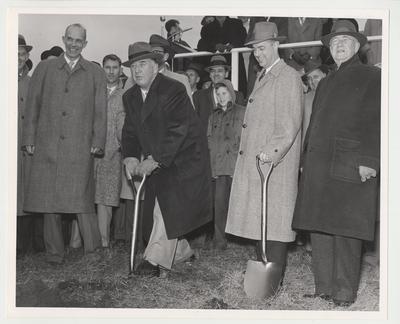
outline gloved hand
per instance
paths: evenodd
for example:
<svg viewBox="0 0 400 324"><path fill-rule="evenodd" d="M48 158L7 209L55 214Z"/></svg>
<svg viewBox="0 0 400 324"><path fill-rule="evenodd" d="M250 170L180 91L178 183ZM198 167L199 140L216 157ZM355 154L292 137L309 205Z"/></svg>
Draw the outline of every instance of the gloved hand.
<svg viewBox="0 0 400 324"><path fill-rule="evenodd" d="M143 161L140 163L139 164L136 169L136 174L141 175L145 175L143 174L149 175L157 168L159 167L159 164L151 158L147 158L147 159Z"/></svg>

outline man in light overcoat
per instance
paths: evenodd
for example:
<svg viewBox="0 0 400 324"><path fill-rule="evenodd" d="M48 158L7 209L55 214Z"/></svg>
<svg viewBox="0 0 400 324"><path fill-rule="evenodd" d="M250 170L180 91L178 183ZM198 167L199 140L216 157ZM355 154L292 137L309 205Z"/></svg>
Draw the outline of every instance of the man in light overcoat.
<svg viewBox="0 0 400 324"><path fill-rule="evenodd" d="M278 53L279 41L284 40L278 34L276 24L269 22L260 22L255 25L253 34L247 45L253 45L254 54L262 69L249 98L242 128L241 141L234 174L227 221L226 232L238 236L258 241L261 239L261 182L256 166L256 158L258 154L263 163L262 168L265 174L271 162L275 165L269 181L268 198L267 247L266 253L269 261L279 263L284 271L287 253L287 243L295 240L295 234L291 228L292 217L297 193L299 160L301 148L301 126L303 110L302 106L303 98L302 84L299 74L280 59Z"/></svg>
<svg viewBox="0 0 400 324"><path fill-rule="evenodd" d="M66 53L55 59L42 61L33 73L29 90L22 143L28 153L34 155L24 205L25 211L44 213L44 237L48 260L52 263L63 263L64 251L61 226L61 214L77 214L80 230L83 237L85 252L92 252L100 245L100 238L94 206L93 156L104 151L107 127L106 77L102 68L82 57L81 52L87 43L85 28L77 23L67 27L63 39Z"/></svg>

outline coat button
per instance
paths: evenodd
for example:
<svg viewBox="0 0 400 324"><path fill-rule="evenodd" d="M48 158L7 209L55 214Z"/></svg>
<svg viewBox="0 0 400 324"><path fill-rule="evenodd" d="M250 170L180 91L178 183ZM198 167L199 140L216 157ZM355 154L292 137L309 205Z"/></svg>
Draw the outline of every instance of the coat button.
<svg viewBox="0 0 400 324"><path fill-rule="evenodd" d="M24 119L24 115L23 116L22 114L21 119Z"/></svg>
<svg viewBox="0 0 400 324"><path fill-rule="evenodd" d="M68 93L68 88L65 88L65 93Z"/></svg>
<svg viewBox="0 0 400 324"><path fill-rule="evenodd" d="M22 103L24 101L23 97L21 97L20 100Z"/></svg>
<svg viewBox="0 0 400 324"><path fill-rule="evenodd" d="M248 125L244 123L242 126L244 128L248 127L246 126Z"/></svg>
<svg viewBox="0 0 400 324"><path fill-rule="evenodd" d="M64 134L63 136L62 134L60 137L61 140L64 140L65 138Z"/></svg>
<svg viewBox="0 0 400 324"><path fill-rule="evenodd" d="M249 101L249 103L252 103L253 102L253 98L250 98Z"/></svg>
<svg viewBox="0 0 400 324"><path fill-rule="evenodd" d="M278 149L275 149L274 152L278 152Z"/></svg>
<svg viewBox="0 0 400 324"><path fill-rule="evenodd" d="M244 152L241 150L239 151L239 155L243 155Z"/></svg>
<svg viewBox="0 0 400 324"><path fill-rule="evenodd" d="M64 110L62 113L62 116L66 116L67 114Z"/></svg>

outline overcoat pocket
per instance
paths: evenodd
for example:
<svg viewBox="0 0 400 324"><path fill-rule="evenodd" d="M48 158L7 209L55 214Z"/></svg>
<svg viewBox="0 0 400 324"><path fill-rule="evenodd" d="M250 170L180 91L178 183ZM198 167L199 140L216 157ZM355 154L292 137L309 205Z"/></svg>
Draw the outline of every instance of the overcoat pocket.
<svg viewBox="0 0 400 324"><path fill-rule="evenodd" d="M360 141L355 140L351 139L339 138L335 138L334 149L333 156L331 164L330 173L331 177L338 180L355 183L361 183L361 179L359 173L357 161L359 155Z"/></svg>

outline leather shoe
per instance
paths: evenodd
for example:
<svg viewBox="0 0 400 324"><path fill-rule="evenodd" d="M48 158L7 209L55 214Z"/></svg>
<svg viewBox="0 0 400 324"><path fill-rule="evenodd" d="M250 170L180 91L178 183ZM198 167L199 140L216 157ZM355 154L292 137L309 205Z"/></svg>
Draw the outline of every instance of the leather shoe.
<svg viewBox="0 0 400 324"><path fill-rule="evenodd" d="M334 302L335 306L340 307L348 307L354 303L354 301L345 301L333 299L333 304Z"/></svg>
<svg viewBox="0 0 400 324"><path fill-rule="evenodd" d="M331 298L331 296L327 294L321 293L315 293L313 294L304 294L303 297L308 298L320 298L326 300L330 300Z"/></svg>
<svg viewBox="0 0 400 324"><path fill-rule="evenodd" d="M149 262L145 260L143 260L133 272L135 275L150 276L159 277L160 275L160 269L158 265L153 265Z"/></svg>

